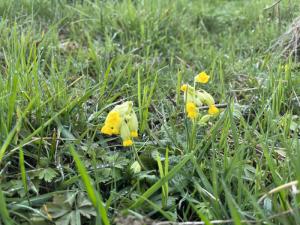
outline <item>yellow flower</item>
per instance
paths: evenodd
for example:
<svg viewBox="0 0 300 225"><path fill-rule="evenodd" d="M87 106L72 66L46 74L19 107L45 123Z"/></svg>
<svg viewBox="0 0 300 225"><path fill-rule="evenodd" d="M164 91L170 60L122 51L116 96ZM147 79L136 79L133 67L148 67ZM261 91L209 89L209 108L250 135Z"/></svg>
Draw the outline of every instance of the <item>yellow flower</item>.
<svg viewBox="0 0 300 225"><path fill-rule="evenodd" d="M120 133L120 131L119 127L114 127L110 128L112 129L112 134L117 135L121 134Z"/></svg>
<svg viewBox="0 0 300 225"><path fill-rule="evenodd" d="M184 84L182 85L180 90L184 92L186 92L188 88L188 85L186 84Z"/></svg>
<svg viewBox="0 0 300 225"><path fill-rule="evenodd" d="M111 129L112 128L106 125L104 125L101 129L101 133L108 135L112 135L113 134L113 130Z"/></svg>
<svg viewBox="0 0 300 225"><path fill-rule="evenodd" d="M202 71L204 72L199 73L195 78L195 82L203 83L204 84L208 82L210 77L211 76L208 76L206 72Z"/></svg>
<svg viewBox="0 0 300 225"><path fill-rule="evenodd" d="M130 137L136 138L134 137L138 137L138 132L136 131L131 131L130 135L132 136Z"/></svg>
<svg viewBox="0 0 300 225"><path fill-rule="evenodd" d="M112 125L118 126L120 124L121 120L120 113L115 111L111 111L108 115L106 120L105 123Z"/></svg>
<svg viewBox="0 0 300 225"><path fill-rule="evenodd" d="M195 119L197 117L198 113L198 111L195 104L193 102L189 102L186 104L186 108L187 116L191 119Z"/></svg>
<svg viewBox="0 0 300 225"><path fill-rule="evenodd" d="M125 147L132 146L133 143L132 140L128 139L128 140L123 141L123 146Z"/></svg>
<svg viewBox="0 0 300 225"><path fill-rule="evenodd" d="M213 104L209 106L208 113L210 115L215 115L219 114L219 109Z"/></svg>
<svg viewBox="0 0 300 225"><path fill-rule="evenodd" d="M108 115L105 121L105 123L101 130L101 132L108 135L113 135L111 134L118 135L120 132L120 125L122 120L120 115L119 113L115 111L111 111Z"/></svg>
<svg viewBox="0 0 300 225"><path fill-rule="evenodd" d="M138 120L136 115L133 109L133 102L129 101L128 101L116 106L108 113L108 114L105 120L104 126L101 129L101 133L109 135L120 135L120 138L121 136L123 142L123 146L131 146L133 143L132 138L134 137L138 137Z"/></svg>

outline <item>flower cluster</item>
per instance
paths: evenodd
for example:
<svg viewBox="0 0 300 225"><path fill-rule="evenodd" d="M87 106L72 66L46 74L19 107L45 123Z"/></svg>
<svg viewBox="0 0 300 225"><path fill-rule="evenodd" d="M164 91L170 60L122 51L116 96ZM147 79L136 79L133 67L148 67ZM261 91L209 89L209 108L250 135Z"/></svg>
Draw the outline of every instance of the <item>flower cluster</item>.
<svg viewBox="0 0 300 225"><path fill-rule="evenodd" d="M132 138L137 137L138 137L138 120L136 115L133 109L133 104L131 101L127 101L120 105L115 106L108 114L105 121L104 125L101 129L101 133L108 135L120 135L123 141L123 145L124 147L131 146L133 143Z"/></svg>
<svg viewBox="0 0 300 225"><path fill-rule="evenodd" d="M205 73L207 72L201 72L195 77L194 82L194 87L191 86L187 84L183 84L181 87L181 91L185 92L184 93L184 100L186 104L186 109L187 117L193 120L197 118L199 114L199 111L197 107L199 107L203 105L207 105L209 107L208 112L208 116L204 116L205 120L211 116L214 116L219 114L219 109L215 106L215 102L214 99L209 93L202 89L197 90L195 89L195 85L196 83L200 83L204 84L208 82L210 77Z"/></svg>

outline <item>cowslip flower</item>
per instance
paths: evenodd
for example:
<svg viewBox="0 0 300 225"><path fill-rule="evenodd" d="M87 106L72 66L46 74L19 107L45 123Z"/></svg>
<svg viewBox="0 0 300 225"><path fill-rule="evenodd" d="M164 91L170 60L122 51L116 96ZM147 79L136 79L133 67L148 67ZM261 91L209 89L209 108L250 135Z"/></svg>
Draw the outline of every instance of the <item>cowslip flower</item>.
<svg viewBox="0 0 300 225"><path fill-rule="evenodd" d="M211 76L208 76L206 72L202 71L204 72L200 72L195 78L195 82L202 83L204 84L208 82L210 77Z"/></svg>
<svg viewBox="0 0 300 225"><path fill-rule="evenodd" d="M213 115L214 116L219 114L219 109L213 104L209 106L208 113L209 115Z"/></svg>
<svg viewBox="0 0 300 225"><path fill-rule="evenodd" d="M181 86L181 91L185 92L184 93L184 101L187 102L191 102L195 104L196 106L200 106L203 105L203 104L194 88L187 84L185 84Z"/></svg>
<svg viewBox="0 0 300 225"><path fill-rule="evenodd" d="M215 104L214 98L207 92L201 89L201 90L196 92L197 96L202 103L207 105L209 106Z"/></svg>
<svg viewBox="0 0 300 225"><path fill-rule="evenodd" d="M133 143L132 138L137 137L138 137L138 120L136 115L133 109L133 104L131 101L127 101L122 104L115 106L108 114L105 120L104 126L101 129L101 133L108 135L120 135L120 138L121 136L123 142L123 146L125 147L133 145Z"/></svg>
<svg viewBox="0 0 300 225"><path fill-rule="evenodd" d="M115 111L111 111L108 115L105 121L105 123L101 130L102 133L109 135L118 135L119 133L121 122L122 122L121 117L119 112Z"/></svg>
<svg viewBox="0 0 300 225"><path fill-rule="evenodd" d="M189 101L186 105L186 107L187 117L191 119L195 119L196 118L198 114L198 110L195 104L196 103L190 102Z"/></svg>
<svg viewBox="0 0 300 225"><path fill-rule="evenodd" d="M209 107L208 110L208 115L204 116L205 118L202 120L198 122L202 123L206 123L210 117L215 116L219 114L219 109L216 107L214 98L207 92L203 89L195 90L195 88L187 84L183 84L180 89L184 94L184 100L186 103L186 109L187 117L193 120L197 118L199 114L199 111L197 107L199 107L203 105L207 105ZM195 78L195 82L205 83L209 80L209 76L204 72L199 73Z"/></svg>

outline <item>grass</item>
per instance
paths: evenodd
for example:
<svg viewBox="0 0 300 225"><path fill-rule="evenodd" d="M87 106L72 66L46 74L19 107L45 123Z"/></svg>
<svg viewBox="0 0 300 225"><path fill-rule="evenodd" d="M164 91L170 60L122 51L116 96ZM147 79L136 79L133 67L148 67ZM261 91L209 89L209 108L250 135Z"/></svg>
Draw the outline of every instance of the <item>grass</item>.
<svg viewBox="0 0 300 225"><path fill-rule="evenodd" d="M300 172L300 141L299 137L300 113L300 89L299 62L279 57L277 52L266 51L300 12L300 5L295 1L281 0L279 14L277 8L264 9L275 1L270 0L236 1L214 0L142 1L124 0L116 1L60 0L54 1L38 0L10 1L0 0L0 165L0 224L53 224L62 225L93 224L133 224L133 219L140 224L168 224L162 221L182 222L195 221L212 224L217 220L233 224L300 224L300 196L299 192ZM184 100L180 93L181 84L193 81L195 75L204 70L211 76L210 82L203 88L213 95L218 104L223 106L220 115L201 126L193 124L184 115ZM101 134L100 129L109 110L123 101L133 101L140 125L139 137L131 148L121 147L119 137L108 137ZM137 160L142 166L142 170L135 173L129 168Z"/></svg>

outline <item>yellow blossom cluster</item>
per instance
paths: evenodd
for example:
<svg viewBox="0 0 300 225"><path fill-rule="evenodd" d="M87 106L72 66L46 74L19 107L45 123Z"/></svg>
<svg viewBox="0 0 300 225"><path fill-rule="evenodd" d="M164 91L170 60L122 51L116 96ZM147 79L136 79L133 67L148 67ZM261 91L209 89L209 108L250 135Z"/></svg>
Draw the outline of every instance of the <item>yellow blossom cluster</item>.
<svg viewBox="0 0 300 225"><path fill-rule="evenodd" d="M101 129L101 133L108 135L120 135L123 141L123 145L124 147L131 146L133 143L132 138L138 137L138 120L136 115L133 109L133 104L131 101L127 101L122 104L115 106L108 114L105 120L104 126Z"/></svg>
<svg viewBox="0 0 300 225"><path fill-rule="evenodd" d="M219 114L219 109L215 106L215 102L214 99L209 93L202 89L197 90L195 89L195 85L196 83L200 83L204 84L208 82L210 77L211 76L208 76L206 72L200 72L194 79L194 87L191 86L187 84L183 84L181 87L181 91L183 91L184 95L184 100L186 104L186 109L187 117L193 120L197 118L199 114L199 111L197 107L199 107L203 105L207 105L209 107L208 112L208 116L204 117L206 121L209 116L214 116Z"/></svg>

